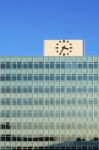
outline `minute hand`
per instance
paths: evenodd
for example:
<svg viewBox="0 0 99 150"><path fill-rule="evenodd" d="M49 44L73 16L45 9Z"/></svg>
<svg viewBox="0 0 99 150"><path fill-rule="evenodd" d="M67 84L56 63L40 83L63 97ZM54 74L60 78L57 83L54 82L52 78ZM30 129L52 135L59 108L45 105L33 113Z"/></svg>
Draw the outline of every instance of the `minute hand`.
<svg viewBox="0 0 99 150"><path fill-rule="evenodd" d="M62 46L62 49L59 54L61 55L61 54L65 48L66 49L68 50L70 48L68 48L64 46L63 48Z"/></svg>
<svg viewBox="0 0 99 150"><path fill-rule="evenodd" d="M61 55L62 51L63 53L64 48L62 46L62 49L59 54Z"/></svg>

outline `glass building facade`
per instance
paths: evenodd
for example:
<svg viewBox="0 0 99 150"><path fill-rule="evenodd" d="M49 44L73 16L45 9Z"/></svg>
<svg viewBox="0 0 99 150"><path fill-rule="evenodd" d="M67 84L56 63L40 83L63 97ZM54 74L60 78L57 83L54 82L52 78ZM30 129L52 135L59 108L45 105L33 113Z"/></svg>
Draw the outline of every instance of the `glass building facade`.
<svg viewBox="0 0 99 150"><path fill-rule="evenodd" d="M99 106L99 57L55 57L44 57L0 57L0 150L22 150L47 149L54 149L62 147L66 148L66 147L70 148L71 145L79 145L85 148L87 144L83 145L84 142L88 143L93 146L94 150L98 144L99 132L99 122L98 124L99 116L98 108Z"/></svg>

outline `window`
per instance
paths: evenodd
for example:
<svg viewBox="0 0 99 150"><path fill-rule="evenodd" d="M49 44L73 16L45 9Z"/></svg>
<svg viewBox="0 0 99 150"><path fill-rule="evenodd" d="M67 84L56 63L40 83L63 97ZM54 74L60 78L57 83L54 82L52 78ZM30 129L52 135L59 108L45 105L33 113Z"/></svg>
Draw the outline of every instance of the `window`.
<svg viewBox="0 0 99 150"><path fill-rule="evenodd" d="M6 88L6 93L10 93L11 91L10 87L8 85Z"/></svg>
<svg viewBox="0 0 99 150"><path fill-rule="evenodd" d="M52 73L50 76L50 80L54 80L54 75Z"/></svg>
<svg viewBox="0 0 99 150"><path fill-rule="evenodd" d="M71 76L69 75L67 75L66 79L69 80L71 80Z"/></svg>
<svg viewBox="0 0 99 150"><path fill-rule="evenodd" d="M87 63L85 61L83 64L83 68L87 68Z"/></svg>
<svg viewBox="0 0 99 150"><path fill-rule="evenodd" d="M38 69L38 63L34 62L34 68L37 69Z"/></svg>
<svg viewBox="0 0 99 150"><path fill-rule="evenodd" d="M61 74L61 80L65 80L65 74Z"/></svg>
<svg viewBox="0 0 99 150"><path fill-rule="evenodd" d="M56 63L56 69L59 69L60 68L60 64L58 63Z"/></svg>
<svg viewBox="0 0 99 150"><path fill-rule="evenodd" d="M71 64L66 64L66 68L69 69L71 68Z"/></svg>
<svg viewBox="0 0 99 150"><path fill-rule="evenodd" d="M65 63L63 62L61 62L61 68L65 68Z"/></svg>
<svg viewBox="0 0 99 150"><path fill-rule="evenodd" d="M76 80L76 74L72 74L72 80Z"/></svg>
<svg viewBox="0 0 99 150"><path fill-rule="evenodd" d="M77 78L78 82L80 80L82 80L82 76L80 75L78 75L78 80Z"/></svg>
<svg viewBox="0 0 99 150"><path fill-rule="evenodd" d="M6 69L10 69L11 67L11 63L10 62L6 62Z"/></svg>
<svg viewBox="0 0 99 150"><path fill-rule="evenodd" d="M43 74L39 74L39 80L44 80L44 78Z"/></svg>
<svg viewBox="0 0 99 150"><path fill-rule="evenodd" d="M98 68L98 62L94 62L94 68Z"/></svg>
<svg viewBox="0 0 99 150"><path fill-rule="evenodd" d="M17 105L21 105L22 104L22 100L21 99L17 99Z"/></svg>
<svg viewBox="0 0 99 150"><path fill-rule="evenodd" d="M78 69L82 69L82 64L78 63Z"/></svg>
<svg viewBox="0 0 99 150"><path fill-rule="evenodd" d="M54 62L50 62L50 67L51 69L54 68Z"/></svg>
<svg viewBox="0 0 99 150"><path fill-rule="evenodd" d="M39 62L39 67L40 69L44 68L44 63L43 62Z"/></svg>
<svg viewBox="0 0 99 150"><path fill-rule="evenodd" d="M24 74L22 78L23 78L24 81L27 81L27 74Z"/></svg>
<svg viewBox="0 0 99 150"><path fill-rule="evenodd" d="M5 69L6 68L5 63L2 63L1 61L1 69Z"/></svg>
<svg viewBox="0 0 99 150"><path fill-rule="evenodd" d="M28 68L33 68L33 63L32 62L28 62Z"/></svg>
<svg viewBox="0 0 99 150"><path fill-rule="evenodd" d="M19 70L22 66L21 62L17 62L17 67Z"/></svg>
<svg viewBox="0 0 99 150"><path fill-rule="evenodd" d="M12 68L15 69L16 69L17 66L16 63L13 62L12 64Z"/></svg>
<svg viewBox="0 0 99 150"><path fill-rule="evenodd" d="M19 85L17 88L17 93L21 93L21 87Z"/></svg>
<svg viewBox="0 0 99 150"><path fill-rule="evenodd" d="M6 77L5 79L5 75L1 75L1 80L0 78L1 81L5 81Z"/></svg>
<svg viewBox="0 0 99 150"><path fill-rule="evenodd" d="M6 101L6 105L10 105L11 100L7 98Z"/></svg>
<svg viewBox="0 0 99 150"><path fill-rule="evenodd" d="M28 74L28 80L31 81L32 79L32 74Z"/></svg>
<svg viewBox="0 0 99 150"><path fill-rule="evenodd" d="M87 74L83 74L83 80L87 81Z"/></svg>
<svg viewBox="0 0 99 150"><path fill-rule="evenodd" d="M16 81L16 75L12 75L12 81Z"/></svg>
<svg viewBox="0 0 99 150"><path fill-rule="evenodd" d="M32 99L28 99L28 105L32 105Z"/></svg>
<svg viewBox="0 0 99 150"><path fill-rule="evenodd" d="M72 67L73 69L77 68L77 64L76 63L72 63Z"/></svg>
<svg viewBox="0 0 99 150"><path fill-rule="evenodd" d="M17 80L20 81L21 79L21 74L17 74Z"/></svg>
<svg viewBox="0 0 99 150"><path fill-rule="evenodd" d="M49 63L45 63L45 68L48 69L49 69Z"/></svg>
<svg viewBox="0 0 99 150"><path fill-rule="evenodd" d="M23 64L23 68L27 69L28 67L28 65L25 61Z"/></svg>
<svg viewBox="0 0 99 150"><path fill-rule="evenodd" d="M89 64L89 69L93 68L93 64Z"/></svg>
<svg viewBox="0 0 99 150"><path fill-rule="evenodd" d="M28 92L31 93L32 93L32 87L30 85L28 88Z"/></svg>

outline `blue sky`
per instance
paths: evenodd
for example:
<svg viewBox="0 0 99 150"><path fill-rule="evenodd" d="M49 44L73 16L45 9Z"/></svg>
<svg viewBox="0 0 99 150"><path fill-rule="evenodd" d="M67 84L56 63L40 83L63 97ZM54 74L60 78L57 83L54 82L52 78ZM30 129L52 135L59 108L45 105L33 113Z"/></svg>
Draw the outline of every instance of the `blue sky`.
<svg viewBox="0 0 99 150"><path fill-rule="evenodd" d="M90 56L94 55L95 56L99 55L99 0L0 0L0 55L3 56L43 56L43 40L46 39L84 39L86 44L85 49L86 47L86 56Z"/></svg>

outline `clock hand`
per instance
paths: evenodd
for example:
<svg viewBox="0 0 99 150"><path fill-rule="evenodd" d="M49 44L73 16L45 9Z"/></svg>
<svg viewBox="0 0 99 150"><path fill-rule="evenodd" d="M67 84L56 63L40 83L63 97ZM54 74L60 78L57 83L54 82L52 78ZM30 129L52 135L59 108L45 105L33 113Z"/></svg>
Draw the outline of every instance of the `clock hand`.
<svg viewBox="0 0 99 150"><path fill-rule="evenodd" d="M63 48L68 50L69 48L68 49L65 45Z"/></svg>
<svg viewBox="0 0 99 150"><path fill-rule="evenodd" d="M61 55L61 54L64 49L62 46L62 49L59 54Z"/></svg>

